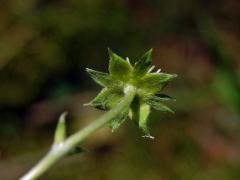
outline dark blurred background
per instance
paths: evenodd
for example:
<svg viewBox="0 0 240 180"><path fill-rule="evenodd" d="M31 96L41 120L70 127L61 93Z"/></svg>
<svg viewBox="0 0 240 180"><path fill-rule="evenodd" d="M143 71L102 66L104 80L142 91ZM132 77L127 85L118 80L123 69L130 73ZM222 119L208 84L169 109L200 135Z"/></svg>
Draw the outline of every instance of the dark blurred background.
<svg viewBox="0 0 240 180"><path fill-rule="evenodd" d="M234 0L75 0L0 0L0 7L0 176L1 180L17 179L40 159L47 151L51 144L54 131L58 117L65 110L70 111L67 119L68 133L73 133L99 116L101 112L82 105L95 96L100 89L86 74L85 69L87 67L102 71L107 71L108 58L107 47L124 57L128 56L133 63L147 50L154 47L153 61L157 68L162 68L163 72L176 73L180 76L164 91L178 100L168 105L177 112L173 115L156 112L152 112L150 124L155 140L141 138L142 132L129 121L113 134L108 127L102 129L83 143L88 150L84 153L63 159L59 162L44 175L42 179L132 180L236 180L240 178L240 1Z"/></svg>

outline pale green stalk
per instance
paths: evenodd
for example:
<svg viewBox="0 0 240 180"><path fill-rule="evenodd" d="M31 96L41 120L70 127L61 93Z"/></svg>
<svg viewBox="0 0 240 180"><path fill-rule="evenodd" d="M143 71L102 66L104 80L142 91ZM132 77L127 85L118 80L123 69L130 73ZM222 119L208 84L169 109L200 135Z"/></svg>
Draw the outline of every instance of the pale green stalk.
<svg viewBox="0 0 240 180"><path fill-rule="evenodd" d="M129 107L136 93L135 87L129 86L125 89L125 96L119 104L117 105L112 109L104 114L96 120L86 127L71 136L64 141L58 144L53 146L46 156L36 165L25 175L20 179L23 180L31 180L36 179L39 177L46 171L58 160L64 156L72 149L75 147L86 138L103 126L108 123L117 116L127 107Z"/></svg>

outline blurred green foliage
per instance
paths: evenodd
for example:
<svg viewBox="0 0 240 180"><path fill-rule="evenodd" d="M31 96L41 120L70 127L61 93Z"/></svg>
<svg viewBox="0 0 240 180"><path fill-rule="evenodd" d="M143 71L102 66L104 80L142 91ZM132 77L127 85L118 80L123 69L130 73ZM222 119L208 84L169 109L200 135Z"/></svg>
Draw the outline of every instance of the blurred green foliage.
<svg viewBox="0 0 240 180"><path fill-rule="evenodd" d="M176 115L167 115L155 112L152 117L153 134L157 140L151 141L140 138L140 133L133 127L129 126L120 128L116 133L110 134L109 130L103 131L89 142L90 154L83 155L67 160L45 176L45 179L81 179L141 179L224 179L240 179L240 159L239 150L240 145L239 130L240 125L240 63L239 59L240 43L239 21L240 11L240 4L238 0L170 0L166 1L156 0L35 0L1 0L0 5L0 117L1 121L0 132L0 179L14 179L24 172L38 156L39 150L49 146L58 115L64 110L69 110L73 120L69 122L70 130L74 131L95 118L98 112L82 107L82 104L88 102L95 94L92 90L97 87L92 83L84 71L85 67L106 71L108 62L106 48L110 47L119 54L129 57L132 62L149 48L154 47L153 64L167 72L179 74L179 79L167 90L178 100L171 105L176 111Z"/></svg>

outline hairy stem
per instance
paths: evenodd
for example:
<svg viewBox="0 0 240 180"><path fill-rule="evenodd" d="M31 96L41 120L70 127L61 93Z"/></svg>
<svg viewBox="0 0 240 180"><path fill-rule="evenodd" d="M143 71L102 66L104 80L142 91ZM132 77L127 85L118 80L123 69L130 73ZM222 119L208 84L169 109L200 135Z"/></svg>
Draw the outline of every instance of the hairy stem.
<svg viewBox="0 0 240 180"><path fill-rule="evenodd" d="M54 145L51 149L41 161L36 165L25 175L20 179L22 180L31 180L36 179L40 176L46 171L58 160L64 156L72 149L75 147L86 138L113 119L127 107L129 107L136 93L135 87L129 86L125 89L125 96L121 102L112 109L104 114L96 120L83 129L77 132L58 145Z"/></svg>

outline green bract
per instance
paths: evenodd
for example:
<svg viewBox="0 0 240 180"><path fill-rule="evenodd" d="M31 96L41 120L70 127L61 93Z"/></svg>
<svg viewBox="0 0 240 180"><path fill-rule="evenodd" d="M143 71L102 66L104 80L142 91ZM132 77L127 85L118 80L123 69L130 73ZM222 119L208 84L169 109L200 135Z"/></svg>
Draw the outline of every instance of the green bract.
<svg viewBox="0 0 240 180"><path fill-rule="evenodd" d="M124 96L124 91L128 86L132 86L136 88L136 96L131 104L130 109L128 107L111 122L110 125L113 131L117 128L129 117L142 129L146 136L150 137L149 130L147 125L148 121L148 117L150 113L150 109L153 108L157 110L164 111L173 112L170 108L163 104L164 101L173 100L172 98L164 94L160 94L163 88L172 80L178 76L174 74L161 73L159 69L156 73L151 71L155 68L151 65L152 59L152 49L147 52L132 66L127 58L126 60L114 53L109 49L109 55L110 59L109 68L109 74L101 72L96 71L91 69L86 69L89 74L94 81L103 87L103 89L90 103L86 104L102 110L110 110L117 104L121 101Z"/></svg>

